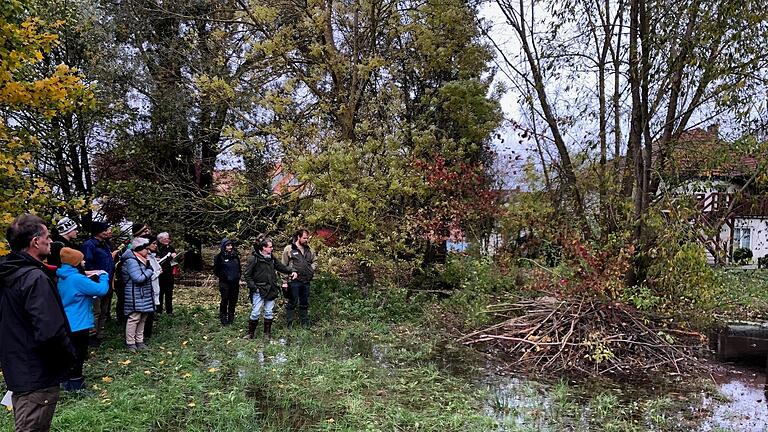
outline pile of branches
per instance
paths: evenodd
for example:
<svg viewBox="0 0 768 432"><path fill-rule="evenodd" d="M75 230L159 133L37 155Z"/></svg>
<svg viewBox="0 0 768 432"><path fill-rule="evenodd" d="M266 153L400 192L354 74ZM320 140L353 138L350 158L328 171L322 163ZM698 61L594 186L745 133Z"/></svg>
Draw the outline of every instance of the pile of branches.
<svg viewBox="0 0 768 432"><path fill-rule="evenodd" d="M502 322L463 336L458 340L467 345L485 344L486 349L504 352L515 369L544 374L572 374L630 376L660 371L679 374L702 367L692 354L693 349L699 347L704 337L698 333L663 327L661 320L656 320L626 304L583 294L567 298L543 297L493 307L491 311L508 318Z"/></svg>

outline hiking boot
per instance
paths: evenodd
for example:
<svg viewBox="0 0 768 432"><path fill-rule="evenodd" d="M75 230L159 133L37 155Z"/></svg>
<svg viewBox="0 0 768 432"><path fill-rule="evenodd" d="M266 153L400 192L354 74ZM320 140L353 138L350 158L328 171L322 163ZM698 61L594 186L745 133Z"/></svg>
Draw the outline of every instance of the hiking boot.
<svg viewBox="0 0 768 432"><path fill-rule="evenodd" d="M271 319L264 319L264 337L268 340L272 339L271 338L271 328L273 320Z"/></svg>
<svg viewBox="0 0 768 432"><path fill-rule="evenodd" d="M144 350L148 349L148 347L145 343L141 342L139 343L137 343L136 346L137 350Z"/></svg>
<svg viewBox="0 0 768 432"><path fill-rule="evenodd" d="M132 353L136 353L138 350L137 345L135 344L127 344L127 350Z"/></svg>
<svg viewBox="0 0 768 432"><path fill-rule="evenodd" d="M258 319L256 320L249 320L248 325L248 329L247 333L244 337L244 339L253 339L256 330L258 326Z"/></svg>
<svg viewBox="0 0 768 432"><path fill-rule="evenodd" d="M294 315L294 310L290 309L286 309L286 326L287 328L291 328L293 327Z"/></svg>
<svg viewBox="0 0 768 432"><path fill-rule="evenodd" d="M300 320L302 327L307 328L311 327L310 326L310 322L308 316L308 310L306 309L299 309L299 314Z"/></svg>
<svg viewBox="0 0 768 432"><path fill-rule="evenodd" d="M228 313L226 317L227 325L231 324L233 323L235 318L234 317L234 313Z"/></svg>
<svg viewBox="0 0 768 432"><path fill-rule="evenodd" d="M220 314L219 319L220 317L220 322L222 326L227 326L225 325L230 324L228 322L225 314Z"/></svg>

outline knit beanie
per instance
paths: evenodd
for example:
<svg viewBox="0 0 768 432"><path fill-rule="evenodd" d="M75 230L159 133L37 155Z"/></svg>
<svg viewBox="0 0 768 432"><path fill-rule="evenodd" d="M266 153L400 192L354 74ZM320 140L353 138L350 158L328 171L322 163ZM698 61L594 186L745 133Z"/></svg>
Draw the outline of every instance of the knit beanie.
<svg viewBox="0 0 768 432"><path fill-rule="evenodd" d="M60 235L65 235L73 230L77 229L77 225L75 221L74 221L68 217L64 217L58 221L57 225L57 229Z"/></svg>
<svg viewBox="0 0 768 432"><path fill-rule="evenodd" d="M75 249L65 247L60 250L60 257L62 264L68 264L74 267L76 267L81 264L84 258L83 253Z"/></svg>
<svg viewBox="0 0 768 432"><path fill-rule="evenodd" d="M138 252L144 249L149 245L149 241L147 238L141 237L137 237L135 238L134 238L131 244L131 248L134 252Z"/></svg>
<svg viewBox="0 0 768 432"><path fill-rule="evenodd" d="M145 231L148 230L148 226L146 224L138 223L133 223L131 228L132 236L135 237L144 234Z"/></svg>
<svg viewBox="0 0 768 432"><path fill-rule="evenodd" d="M96 235L105 231L109 229L110 228L109 224L108 224L104 222L96 221L91 224L91 234Z"/></svg>

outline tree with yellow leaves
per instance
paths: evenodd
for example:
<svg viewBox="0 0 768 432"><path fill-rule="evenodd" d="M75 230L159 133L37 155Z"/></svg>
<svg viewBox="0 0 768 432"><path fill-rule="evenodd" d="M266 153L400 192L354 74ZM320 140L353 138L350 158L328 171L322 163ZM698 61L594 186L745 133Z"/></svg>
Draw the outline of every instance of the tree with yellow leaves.
<svg viewBox="0 0 768 432"><path fill-rule="evenodd" d="M25 125L12 120L13 114L22 111L32 112L49 119L60 113L70 111L92 99L91 93L74 70L65 65L59 65L51 75L34 80L26 80L24 72L42 60L44 56L57 42L57 36L43 29L43 22L30 13L27 2L21 0L5 0L0 7L0 183L3 187L0 191L0 225L6 228L17 214L27 212L50 215L50 209L57 206L50 187L44 180L33 175L31 149L38 144L36 137L27 132ZM8 252L3 229L0 233L0 256Z"/></svg>

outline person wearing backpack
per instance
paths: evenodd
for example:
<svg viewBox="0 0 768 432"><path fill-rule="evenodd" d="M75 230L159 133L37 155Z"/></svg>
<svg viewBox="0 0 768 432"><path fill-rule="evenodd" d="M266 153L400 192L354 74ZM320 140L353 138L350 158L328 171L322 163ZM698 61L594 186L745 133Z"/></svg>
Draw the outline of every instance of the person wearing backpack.
<svg viewBox="0 0 768 432"><path fill-rule="evenodd" d="M249 319L248 331L245 338L250 339L254 337L262 307L264 311L264 335L267 339L271 338L271 327L273 319L273 309L280 290L280 284L275 271L285 274L289 274L292 279L296 278L297 274L293 268L284 265L272 256L273 246L271 239L267 238L260 238L256 245L256 249L250 257L243 273L249 289L249 294L253 307Z"/></svg>
<svg viewBox="0 0 768 432"><path fill-rule="evenodd" d="M219 310L219 314L221 325L225 326L233 323L239 292L239 284L241 273L240 257L232 242L225 237L221 242L220 247L220 253L214 257L214 274L219 280L219 288L221 297Z"/></svg>

